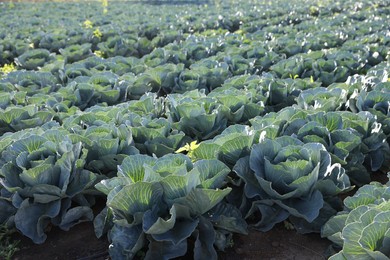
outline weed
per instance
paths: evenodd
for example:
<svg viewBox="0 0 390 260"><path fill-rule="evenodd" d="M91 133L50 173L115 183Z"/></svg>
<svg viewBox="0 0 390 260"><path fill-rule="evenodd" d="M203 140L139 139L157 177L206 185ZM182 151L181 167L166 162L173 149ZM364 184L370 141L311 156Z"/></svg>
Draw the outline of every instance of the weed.
<svg viewBox="0 0 390 260"><path fill-rule="evenodd" d="M4 225L0 225L0 259L10 260L12 257L19 249L18 244L19 246L20 241L12 239L11 236L15 231L15 229L10 229Z"/></svg>

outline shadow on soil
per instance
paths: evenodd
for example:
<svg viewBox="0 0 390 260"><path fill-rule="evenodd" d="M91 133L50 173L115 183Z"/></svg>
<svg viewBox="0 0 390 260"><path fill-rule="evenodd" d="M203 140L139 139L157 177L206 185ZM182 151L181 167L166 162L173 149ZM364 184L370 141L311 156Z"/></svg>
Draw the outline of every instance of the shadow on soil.
<svg viewBox="0 0 390 260"><path fill-rule="evenodd" d="M286 230L283 225L278 225L271 231L264 233L253 230L250 230L249 235L245 236L241 235L234 238L234 247L219 253L219 259L228 260L242 260L257 259L266 260L297 259L302 260L325 259L324 252L330 244L328 240L320 238L319 234L300 235L293 230ZM95 236L92 223L83 223L74 227L67 232L54 228L48 233L48 237L45 243L41 245L36 245L27 238L19 235L15 238L21 240L20 249L15 255L13 259L18 260L35 260L39 259L66 260L74 259L81 260L100 260L109 259L107 250L109 245L107 239L97 239ZM185 256L182 260L191 258Z"/></svg>

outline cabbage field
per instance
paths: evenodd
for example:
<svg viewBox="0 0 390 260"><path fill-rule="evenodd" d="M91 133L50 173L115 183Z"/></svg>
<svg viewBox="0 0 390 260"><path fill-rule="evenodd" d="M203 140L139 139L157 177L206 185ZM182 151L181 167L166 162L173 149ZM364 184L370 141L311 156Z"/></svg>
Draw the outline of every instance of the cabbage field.
<svg viewBox="0 0 390 260"><path fill-rule="evenodd" d="M230 259L223 253L238 247L247 234L271 234L277 230L287 233L311 234L329 240L329 249L307 259L390 259L390 35L390 2L386 0L337 1L306 0L124 1L103 0L91 2L0 2L0 259L10 259L18 248L17 239L23 236L35 243L50 246L47 240L52 232L71 230L87 222L94 227L95 240L107 241L106 256L112 259ZM247 246L240 259L258 259L249 250L257 250Z"/></svg>

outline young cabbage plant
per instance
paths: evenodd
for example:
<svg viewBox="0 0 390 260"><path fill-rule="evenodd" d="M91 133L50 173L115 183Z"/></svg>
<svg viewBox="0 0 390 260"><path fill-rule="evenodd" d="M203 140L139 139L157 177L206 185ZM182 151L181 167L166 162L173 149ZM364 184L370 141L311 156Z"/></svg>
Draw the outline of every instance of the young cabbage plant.
<svg viewBox="0 0 390 260"><path fill-rule="evenodd" d="M81 136L72 135L76 140L78 139L83 142L84 146L88 151L85 162L86 168L96 173L103 174L107 176L112 176L115 174L117 167L127 155L136 154L140 153L134 145L131 128L123 124L116 126L112 124L105 124L98 126L91 126L86 129L78 133Z"/></svg>
<svg viewBox="0 0 390 260"><path fill-rule="evenodd" d="M368 111L377 117L378 122L382 124L382 127L385 134L389 136L390 134L390 118L389 120L390 112L390 81L385 83L381 83L374 86L375 90L368 92L362 91L357 98L356 107L358 111Z"/></svg>
<svg viewBox="0 0 390 260"><path fill-rule="evenodd" d="M343 127L349 129L355 129L359 135L362 141L362 145L361 150L364 156L364 163L366 168L374 172L383 169L387 170L389 166L390 150L389 144L390 143L386 142L387 137L383 131L382 126L377 120L377 117L369 112L364 111L357 113L351 113L346 111L339 114L343 117Z"/></svg>
<svg viewBox="0 0 390 260"><path fill-rule="evenodd" d="M65 62L66 64L70 64L84 59L92 55L91 48L92 44L88 43L83 43L85 44L79 44L69 45L64 48L62 48L58 51L64 56Z"/></svg>
<svg viewBox="0 0 390 260"><path fill-rule="evenodd" d="M172 122L175 129L182 131L187 135L194 139L203 140L210 139L223 131L227 125L227 116L223 109L222 105L218 103L216 99L205 96L204 92L200 92L196 90L194 91L190 91L182 95L178 94L174 95L172 94L167 97L168 102L169 120Z"/></svg>
<svg viewBox="0 0 390 260"><path fill-rule="evenodd" d="M53 120L54 114L50 109L45 108L41 108L36 105L29 105L24 107L10 106L5 109L0 109L0 135L4 134L8 132L16 132L24 129L37 127L42 125L48 122Z"/></svg>
<svg viewBox="0 0 390 260"><path fill-rule="evenodd" d="M211 140L207 140L202 142L192 151L191 155L191 159L195 160L206 159L212 159L216 158L231 168L232 168L239 159L246 156L250 154L250 147L253 145L255 137L255 132L251 130L249 126L241 125L236 125L228 126L222 133Z"/></svg>
<svg viewBox="0 0 390 260"><path fill-rule="evenodd" d="M244 90L240 90L233 88L229 89L225 88L219 88L208 94L208 97L211 97L217 100L222 106L222 108L227 116L229 125L234 124L242 123L243 124L247 123L249 119L256 117L265 113L264 103L260 102L253 102L254 97L250 91Z"/></svg>
<svg viewBox="0 0 390 260"><path fill-rule="evenodd" d="M3 83L10 84L13 90L17 90L19 92L25 92L27 96L32 96L35 94L39 94L56 92L61 86L55 76L49 72L37 71L31 71L20 70L14 71L9 73L1 82ZM25 102L27 100L22 100Z"/></svg>
<svg viewBox="0 0 390 260"><path fill-rule="evenodd" d="M307 110L328 111L335 111L343 109L347 101L347 93L344 89L338 88L334 88L330 90L326 88L320 87L316 87L318 88L313 88L302 91L299 95L296 100L297 102L297 106Z"/></svg>
<svg viewBox="0 0 390 260"><path fill-rule="evenodd" d="M84 169L84 165L87 154L80 143L73 144L69 137L65 136L56 130L49 130L41 135L31 134L14 142L2 151L0 183L3 187L1 196L5 195L16 209L14 216L15 227L24 235L32 239L34 243L43 243L47 237L45 232L50 225L58 226L64 230L68 230L74 225L83 221L91 221L93 217L91 206L94 202L93 196L89 195L96 179L95 174Z"/></svg>
<svg viewBox="0 0 390 260"><path fill-rule="evenodd" d="M244 196L253 203L246 214L247 218L260 212L260 220L253 226L262 231L268 231L276 224L285 220L290 217L294 217L305 220L309 224L318 219L320 211L326 203L343 191L349 190L350 186L348 177L340 164L331 164L331 157L322 144L318 143L304 143L297 139L289 136L283 136L273 140L265 139L258 144L253 145L249 156L239 159L233 169L244 182ZM298 231L302 228L303 223L296 223ZM319 230L320 226L310 228Z"/></svg>
<svg viewBox="0 0 390 260"><path fill-rule="evenodd" d="M109 248L110 256L114 259L133 259L140 250L146 249L145 259L169 259L185 255L189 245L188 241L191 237L195 241L193 259L217 259L216 248L222 250L228 246L232 238L232 232L246 234L246 223L241 217L241 213L233 206L222 201L231 190L230 188L225 188L225 179L230 171L223 163L217 160L201 160L192 164L190 159L186 156L181 154L169 154L158 159L144 155L135 155L127 157L118 168L118 177L102 181L96 185L97 189L107 194L107 207L95 219L95 231L98 237L107 232L111 244Z"/></svg>
<svg viewBox="0 0 390 260"><path fill-rule="evenodd" d="M34 50L29 50L25 52L21 55L19 57L15 58L15 62L18 67L22 69L31 70L37 70L41 67L46 63L53 59L54 56L51 56L49 51L45 49L32 49Z"/></svg>
<svg viewBox="0 0 390 260"><path fill-rule="evenodd" d="M362 187L351 197L347 197L344 201L344 211L339 212L336 216L332 217L323 227L321 233L321 237L326 237L334 243L333 248L339 252L328 258L333 260L340 259L389 259L390 255L390 181L386 186L377 182L373 182Z"/></svg>
<svg viewBox="0 0 390 260"><path fill-rule="evenodd" d="M139 149L142 154L156 155L158 157L174 152L185 143L190 141L191 139L185 136L183 132L173 129L172 128L172 123L165 118L147 119L149 118L138 116L134 116L132 119L127 121L131 125L135 146Z"/></svg>
<svg viewBox="0 0 390 260"><path fill-rule="evenodd" d="M252 127L257 134L264 132L267 137L272 139L281 136L292 136L300 140L305 143L321 143L331 155L332 163L340 163L343 167L353 183L360 186L370 182L369 170L376 171L386 167L390 149L386 141L386 136L373 115L367 112L363 112L356 114L346 111L323 112L309 111L295 107L290 107L282 110L277 113L270 113L262 117L256 117L250 120Z"/></svg>

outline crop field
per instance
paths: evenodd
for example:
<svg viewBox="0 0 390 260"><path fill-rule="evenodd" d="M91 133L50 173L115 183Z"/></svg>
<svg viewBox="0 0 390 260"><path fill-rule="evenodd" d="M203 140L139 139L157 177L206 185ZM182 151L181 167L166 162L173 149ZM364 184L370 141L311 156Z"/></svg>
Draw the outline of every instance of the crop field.
<svg viewBox="0 0 390 260"><path fill-rule="evenodd" d="M124 1L97 1L47 2L0 2L0 259L261 259L382 259L390 259L390 6L389 0L335 1L306 0Z"/></svg>

